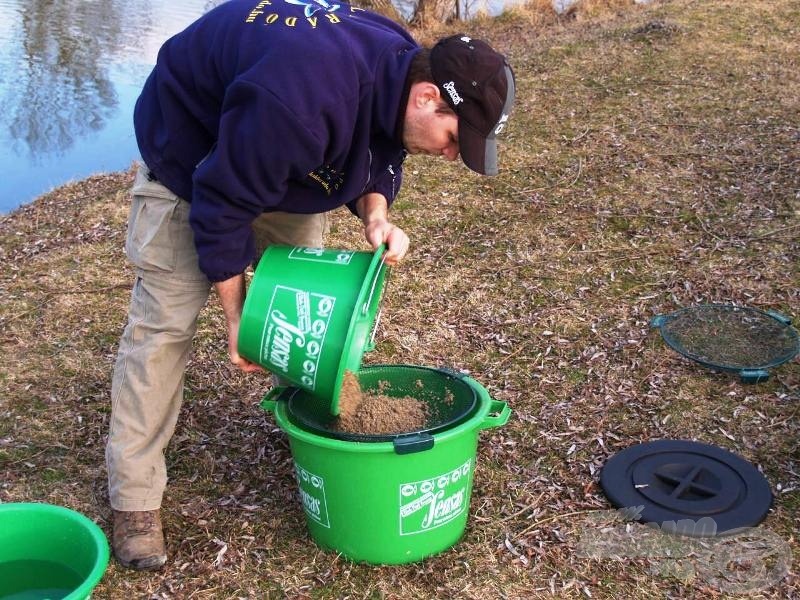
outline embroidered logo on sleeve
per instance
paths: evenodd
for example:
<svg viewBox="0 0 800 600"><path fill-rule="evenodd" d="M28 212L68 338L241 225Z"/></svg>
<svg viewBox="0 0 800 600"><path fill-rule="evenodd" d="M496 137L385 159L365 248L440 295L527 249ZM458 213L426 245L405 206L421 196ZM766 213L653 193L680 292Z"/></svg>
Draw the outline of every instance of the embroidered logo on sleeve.
<svg viewBox="0 0 800 600"><path fill-rule="evenodd" d="M339 190L343 184L344 180L344 174L339 172L329 165L323 165L308 174L308 178L320 186L329 197L335 191Z"/></svg>

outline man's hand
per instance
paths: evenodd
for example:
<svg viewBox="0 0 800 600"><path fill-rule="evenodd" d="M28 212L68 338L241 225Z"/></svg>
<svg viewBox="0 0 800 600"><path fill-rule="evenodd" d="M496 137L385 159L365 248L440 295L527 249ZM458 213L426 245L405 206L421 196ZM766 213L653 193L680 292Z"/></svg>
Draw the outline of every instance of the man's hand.
<svg viewBox="0 0 800 600"><path fill-rule="evenodd" d="M265 369L241 356L238 352L238 335L245 293L245 276L241 274L224 281L215 283L214 286L220 298L226 320L228 339L228 351L231 363L245 372L264 372Z"/></svg>
<svg viewBox="0 0 800 600"><path fill-rule="evenodd" d="M382 194L373 193L362 196L357 202L357 211L364 224L366 241L375 249L386 242L387 246L385 262L390 265L394 265L402 259L408 251L410 240L404 231L388 220L388 202Z"/></svg>

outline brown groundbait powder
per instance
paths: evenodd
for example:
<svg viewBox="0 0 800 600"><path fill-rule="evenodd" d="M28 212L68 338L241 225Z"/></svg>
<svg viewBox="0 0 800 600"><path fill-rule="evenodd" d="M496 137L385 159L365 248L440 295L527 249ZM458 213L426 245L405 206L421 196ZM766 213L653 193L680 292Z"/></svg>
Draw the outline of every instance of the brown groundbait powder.
<svg viewBox="0 0 800 600"><path fill-rule="evenodd" d="M428 404L412 397L395 398L381 393L362 393L356 374L346 370L339 400L340 414L334 421L331 428L341 432L360 434L385 434L413 432L425 428L428 417ZM379 385L381 391L385 386Z"/></svg>
<svg viewBox="0 0 800 600"><path fill-rule="evenodd" d="M342 386L339 397L339 406L340 418L349 420L353 417L362 401L362 393L357 376L353 372L346 370L344 374Z"/></svg>

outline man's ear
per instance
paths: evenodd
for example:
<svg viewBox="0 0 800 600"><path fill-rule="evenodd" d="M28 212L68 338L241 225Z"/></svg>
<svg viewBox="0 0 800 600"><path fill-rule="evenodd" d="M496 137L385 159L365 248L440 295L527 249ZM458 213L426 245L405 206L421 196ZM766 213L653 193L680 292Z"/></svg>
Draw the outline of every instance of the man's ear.
<svg viewBox="0 0 800 600"><path fill-rule="evenodd" d="M437 106L442 96L438 87L438 86L431 82L418 82L413 84L410 91L410 99L416 107L421 108L432 101Z"/></svg>

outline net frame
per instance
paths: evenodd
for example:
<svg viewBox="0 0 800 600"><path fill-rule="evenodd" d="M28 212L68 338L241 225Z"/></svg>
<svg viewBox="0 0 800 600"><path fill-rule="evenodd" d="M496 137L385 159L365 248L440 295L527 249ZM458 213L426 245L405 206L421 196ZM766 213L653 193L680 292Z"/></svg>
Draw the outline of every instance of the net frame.
<svg viewBox="0 0 800 600"><path fill-rule="evenodd" d="M658 328L666 344L681 355L708 368L722 371L735 372L761 371L778 366L790 360L800 352L800 337L795 329L790 325L791 321L780 314L751 307L728 304L703 304L681 309L667 315L661 315L653 319L653 325ZM676 324L693 317L707 321L709 315L729 315L737 312L743 319L750 318L753 323L751 330L755 335L758 331L758 326L769 326L773 333L780 333L779 345L775 343L772 354L766 354L764 359L758 362L735 362L719 356L709 356L708 352L698 351L698 346L690 347L676 333ZM760 341L769 340L770 336L762 327ZM756 343L756 339L747 344L748 349L765 346ZM723 342L731 338L722 338ZM718 348L723 343L719 341Z"/></svg>

